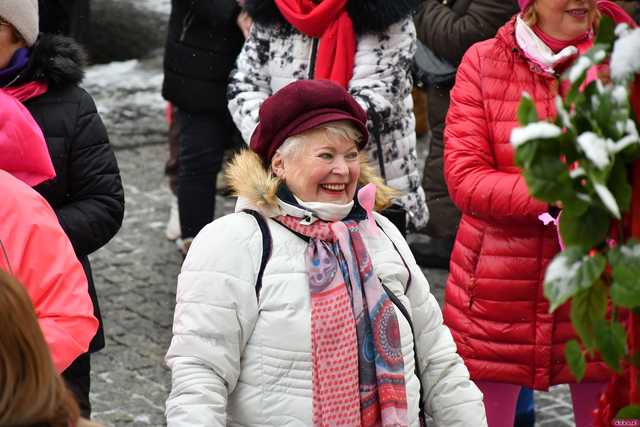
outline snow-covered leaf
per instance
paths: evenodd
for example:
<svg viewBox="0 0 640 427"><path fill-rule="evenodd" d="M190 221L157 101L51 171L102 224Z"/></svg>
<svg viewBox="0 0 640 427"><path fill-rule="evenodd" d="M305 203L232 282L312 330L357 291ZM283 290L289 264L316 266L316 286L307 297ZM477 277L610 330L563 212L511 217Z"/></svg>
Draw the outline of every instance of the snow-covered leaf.
<svg viewBox="0 0 640 427"><path fill-rule="evenodd" d="M621 215L620 210L614 196L606 186L600 183L594 183L594 188L599 197L607 209L616 219L620 219Z"/></svg>
<svg viewBox="0 0 640 427"><path fill-rule="evenodd" d="M593 64L592 60L586 56L580 56L574 65L570 68L568 76L569 81L573 84L577 82L587 71Z"/></svg>
<svg viewBox="0 0 640 427"><path fill-rule="evenodd" d="M611 296L614 303L623 307L632 308L640 306L640 243L635 240L630 240L626 244L617 247L610 251L608 255L609 261L612 267L613 281L611 288Z"/></svg>
<svg viewBox="0 0 640 427"><path fill-rule="evenodd" d="M511 143L515 148L529 141L541 139L549 139L558 137L562 134L562 130L554 124L545 121L541 122L532 123L524 127L514 128L511 134Z"/></svg>
<svg viewBox="0 0 640 427"><path fill-rule="evenodd" d="M610 62L611 74L613 80L618 82L631 80L634 74L640 72L640 55L637 53L640 52L640 28L636 28L624 34L615 42Z"/></svg>
<svg viewBox="0 0 640 427"><path fill-rule="evenodd" d="M556 110L561 123L563 127L569 129L573 129L573 125L571 121L571 118L569 113L564 106L563 100L560 96L556 96L555 103Z"/></svg>
<svg viewBox="0 0 640 427"><path fill-rule="evenodd" d="M585 132L578 136L577 141L578 145L590 161L600 169L606 168L610 163L610 157L607 148L607 141L592 132Z"/></svg>
<svg viewBox="0 0 640 427"><path fill-rule="evenodd" d="M618 105L624 105L628 104L628 98L629 96L627 88L623 85L615 85L611 93L614 100Z"/></svg>
<svg viewBox="0 0 640 427"><path fill-rule="evenodd" d="M598 279L604 270L606 262L605 258L599 254L592 256L586 255L581 247L574 246L570 246L555 257L549 265L546 272L544 282L544 292L545 296L550 302L550 312L552 312L570 298L580 291L587 289Z"/></svg>

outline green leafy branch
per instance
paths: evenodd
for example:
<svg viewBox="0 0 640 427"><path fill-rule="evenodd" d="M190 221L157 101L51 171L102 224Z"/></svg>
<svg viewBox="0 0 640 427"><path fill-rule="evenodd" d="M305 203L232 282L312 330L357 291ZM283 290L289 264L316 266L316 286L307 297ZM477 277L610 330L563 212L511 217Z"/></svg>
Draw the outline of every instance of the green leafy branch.
<svg viewBox="0 0 640 427"><path fill-rule="evenodd" d="M626 241L622 224L623 215L630 210L632 190L628 174L629 165L640 157L640 138L628 99L632 74L616 80L600 79L585 83L589 69L599 65L612 56L617 31L609 18L603 18L593 47L577 59L574 64L562 77L570 85L565 99L557 95L555 102L557 117L553 122L540 120L534 102L528 94L523 94L518 111L519 128L515 128L510 139L516 150L515 161L521 169L532 196L562 209L559 219L559 231L566 248L551 261L545 275L544 290L552 312L571 298L571 321L580 339L570 341L565 348L566 359L572 372L579 382L583 378L586 367L586 354L593 356L597 351L612 370L620 373L624 363L640 366L640 355L628 354L626 330L617 317L622 308L640 312L640 242L631 239ZM613 229L617 243L611 240Z"/></svg>

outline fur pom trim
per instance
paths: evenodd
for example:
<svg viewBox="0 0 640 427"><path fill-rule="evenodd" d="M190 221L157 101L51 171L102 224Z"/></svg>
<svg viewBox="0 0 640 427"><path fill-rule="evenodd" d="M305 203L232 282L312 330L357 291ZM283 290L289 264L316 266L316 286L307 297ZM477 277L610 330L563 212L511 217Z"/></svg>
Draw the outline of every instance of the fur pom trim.
<svg viewBox="0 0 640 427"><path fill-rule="evenodd" d="M421 5L423 0L348 0L347 10L353 22L355 32L359 35L369 33L379 33L384 31L391 25L396 23L409 16L414 15ZM289 26L277 7L274 0L246 0L245 8L254 21L260 24L269 26L278 24Z"/></svg>
<svg viewBox="0 0 640 427"><path fill-rule="evenodd" d="M230 162L226 165L225 178L227 183L232 190L234 196L246 198L266 216L271 216L275 210L279 210L276 195L279 183L279 179L269 171L266 170L260 157L253 151L246 149L234 156Z"/></svg>
<svg viewBox="0 0 640 427"><path fill-rule="evenodd" d="M51 87L60 87L79 84L84 77L84 73L83 69L87 61L86 54L79 44L71 38L63 36L42 33L32 48L30 54L29 62L25 71L22 73L18 83L24 83L32 81L46 81Z"/></svg>
<svg viewBox="0 0 640 427"><path fill-rule="evenodd" d="M256 206L261 213L267 216L276 215L279 210L276 195L280 180L265 168L259 156L254 152L247 149L235 155L226 167L225 178L227 183L232 190L234 196L246 198L252 205ZM399 192L386 185L381 177L376 174L374 170L369 164L365 155L360 155L361 169L359 180L359 184L363 186L372 183L377 187L375 209L379 211L389 206L394 198L400 196Z"/></svg>

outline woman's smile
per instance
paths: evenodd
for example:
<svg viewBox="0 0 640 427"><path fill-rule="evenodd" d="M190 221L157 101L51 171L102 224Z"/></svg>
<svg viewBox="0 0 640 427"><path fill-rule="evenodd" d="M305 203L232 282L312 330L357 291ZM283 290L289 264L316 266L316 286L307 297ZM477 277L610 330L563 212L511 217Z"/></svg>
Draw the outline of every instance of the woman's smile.
<svg viewBox="0 0 640 427"><path fill-rule="evenodd" d="M580 20L587 19L589 15L589 9L587 8L577 8L575 9L571 9L566 11L565 13L566 13L572 17Z"/></svg>

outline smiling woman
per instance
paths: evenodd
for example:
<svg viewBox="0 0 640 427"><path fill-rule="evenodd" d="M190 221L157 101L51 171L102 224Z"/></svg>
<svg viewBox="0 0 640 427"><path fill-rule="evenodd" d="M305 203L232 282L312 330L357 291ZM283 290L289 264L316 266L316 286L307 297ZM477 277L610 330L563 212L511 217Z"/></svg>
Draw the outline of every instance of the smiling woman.
<svg viewBox="0 0 640 427"><path fill-rule="evenodd" d="M576 383L568 368L564 354L565 344L575 337L571 321L571 306L567 304L550 314L548 301L543 298L543 277L549 263L560 249L555 229L544 225L539 219L542 214L557 214L558 206L549 206L531 197L527 185L515 163L510 139L513 129L518 126L518 102L525 92L543 120L553 120L556 113L556 99L565 95L570 83L560 78L580 54L586 52L595 44L599 15L611 17L615 22L635 25L618 6L607 0L518 0L522 11L501 28L493 39L475 44L466 53L458 69L446 121L444 172L451 199L463 213L451 258L451 271L445 287L445 318L474 381L483 392L488 421L491 427L513 426L517 397L522 386L543 391L556 384L570 384L576 427L592 427L592 412L610 374L599 357L588 357L583 382ZM606 67L592 67L588 63L585 69L587 83L608 73Z"/></svg>
<svg viewBox="0 0 640 427"><path fill-rule="evenodd" d="M238 155L227 169L230 185L239 197L237 210L251 209L253 217L241 211L216 220L198 233L187 255L179 277L172 341L166 358L173 375L173 387L166 406L168 427L223 425L263 426L274 425L422 426L420 415L426 410L439 426L486 426L481 394L469 380L427 282L400 233L387 219L373 211L391 200L392 191L374 175L360 151L367 140L366 113L344 88L330 81L302 80L283 87L261 105L259 122L251 137L250 149Z"/></svg>
<svg viewBox="0 0 640 427"><path fill-rule="evenodd" d="M362 134L346 121L340 122L331 122L287 139L277 151L272 160L271 167L276 176L288 184L288 188L303 202L321 202L347 204L353 200L360 173L360 161L357 142L362 140Z"/></svg>
<svg viewBox="0 0 640 427"><path fill-rule="evenodd" d="M552 37L562 40L572 40L582 36L590 31L600 15L597 9L595 0L544 0L526 1L520 3L527 3L523 10L523 20L531 27L537 25L541 31Z"/></svg>

